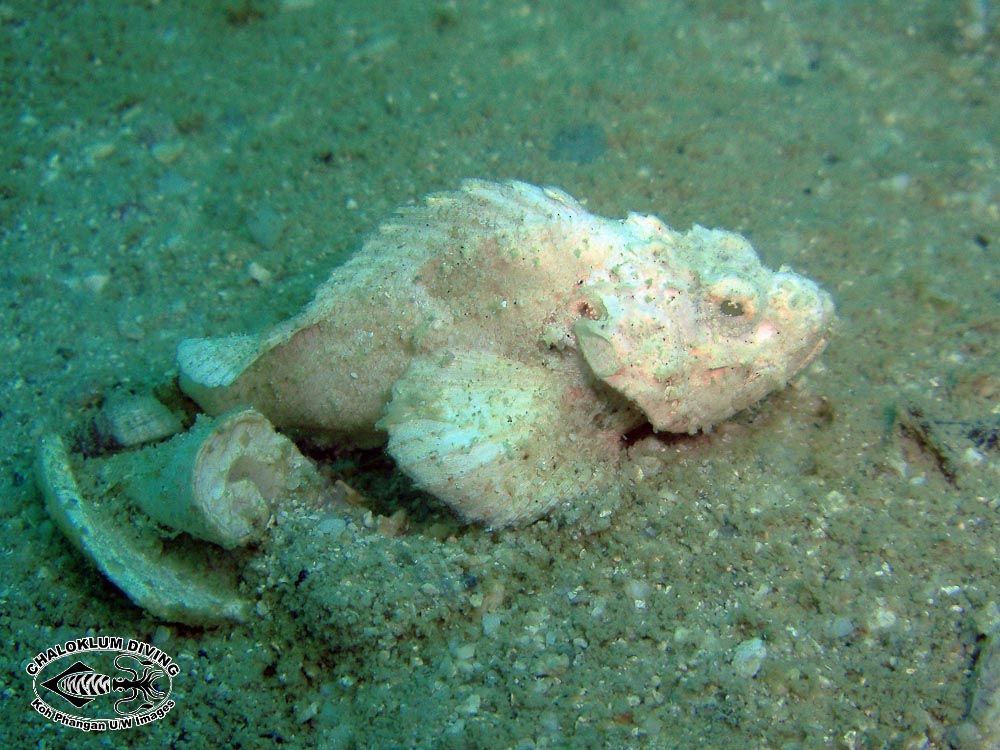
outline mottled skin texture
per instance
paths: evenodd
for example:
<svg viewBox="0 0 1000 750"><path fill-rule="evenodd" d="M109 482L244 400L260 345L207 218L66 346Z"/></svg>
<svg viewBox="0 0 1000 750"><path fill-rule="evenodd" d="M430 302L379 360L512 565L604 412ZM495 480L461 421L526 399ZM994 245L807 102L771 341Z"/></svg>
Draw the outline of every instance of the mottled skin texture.
<svg viewBox="0 0 1000 750"><path fill-rule="evenodd" d="M434 195L382 225L351 260L335 270L303 313L261 336L183 341L179 353L182 387L211 414L251 403L277 426L360 446L384 442L402 469L467 519L497 526L530 521L587 489L613 481L622 433L648 420L658 430L693 432L710 426L782 386L822 349L833 309L829 297L804 277L763 268L749 244L737 235L697 228L687 233L674 232L655 218L633 214L623 221L594 217L564 192L517 183L467 181L459 191Z"/></svg>
<svg viewBox="0 0 1000 750"><path fill-rule="evenodd" d="M514 189L498 192L491 183L475 183L478 192L434 195L424 207L403 210L398 217L385 223L351 260L335 269L303 313L253 341L249 351L251 364L224 387L205 389L198 383L189 341L181 346L182 385L212 414L243 402L254 403L276 426L331 434L339 442L370 444L385 442L386 435L374 428L397 380L414 357L448 351L487 350L524 362L547 360L547 365L566 370L570 358L539 343L545 326L558 326L568 333L583 298L580 282L604 263L621 239L614 224L588 215L577 205L562 205L529 193L530 204L522 206ZM204 342L225 351L232 339ZM578 376L587 377L577 363L571 363Z"/></svg>

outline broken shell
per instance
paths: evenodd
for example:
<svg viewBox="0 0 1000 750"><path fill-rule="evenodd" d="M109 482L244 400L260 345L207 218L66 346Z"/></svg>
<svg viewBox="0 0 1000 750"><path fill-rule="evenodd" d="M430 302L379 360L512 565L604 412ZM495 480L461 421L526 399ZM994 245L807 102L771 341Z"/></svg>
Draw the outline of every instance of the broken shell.
<svg viewBox="0 0 1000 750"><path fill-rule="evenodd" d="M334 493L308 460L259 413L245 408L212 419L200 418L192 430L163 444L73 464L61 438L49 434L40 442L36 464L38 485L44 496L48 513L74 545L136 604L162 619L200 625L248 619L251 604L239 594L238 583L247 554L218 555L215 548L184 536L165 546L157 526L134 519L128 500L165 525L229 548L260 538L272 516L275 501L313 503L319 498L329 501Z"/></svg>
<svg viewBox="0 0 1000 750"><path fill-rule="evenodd" d="M314 493L325 487L325 481L291 441L276 432L266 417L251 409L244 409L212 418L200 417L192 429L162 445L113 457L108 470L118 471L126 494L147 514L164 525L229 549L260 540L272 516L274 501L312 489Z"/></svg>
<svg viewBox="0 0 1000 750"><path fill-rule="evenodd" d="M167 552L149 533L132 526L122 527L107 507L84 497L63 441L56 435L47 435L39 444L36 461L36 480L43 494L48 513L71 542L136 604L159 618L194 625L213 624L229 620L246 621L249 615L249 603L238 594L236 572L222 560L210 565L204 555L187 555L183 551Z"/></svg>
<svg viewBox="0 0 1000 750"><path fill-rule="evenodd" d="M151 395L137 395L121 391L111 394L106 400L97 424L102 436L125 448L136 447L149 443L160 441L181 431L183 426L179 418L166 407Z"/></svg>

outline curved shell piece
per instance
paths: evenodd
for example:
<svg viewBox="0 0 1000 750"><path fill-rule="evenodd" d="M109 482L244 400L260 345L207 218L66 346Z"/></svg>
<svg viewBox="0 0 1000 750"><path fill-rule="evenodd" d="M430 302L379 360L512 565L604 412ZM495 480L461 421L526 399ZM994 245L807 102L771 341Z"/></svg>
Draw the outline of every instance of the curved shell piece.
<svg viewBox="0 0 1000 750"><path fill-rule="evenodd" d="M36 459L36 480L44 497L47 511L69 540L136 604L159 618L194 625L215 624L229 620L244 621L249 618L250 604L238 594L235 572L223 564L207 565L206 560L163 552L158 540L132 527L123 528L111 514L105 515L99 505L83 495L64 443L57 435L47 435L39 444Z"/></svg>
<svg viewBox="0 0 1000 750"><path fill-rule="evenodd" d="M265 417L252 409L242 409L212 419L201 417L192 430L154 448L115 457L115 461L123 464L122 481L130 498L150 516L164 525L230 549L261 539L272 514L275 501L308 489L320 492L325 484L309 460L302 456L292 442L276 432Z"/></svg>

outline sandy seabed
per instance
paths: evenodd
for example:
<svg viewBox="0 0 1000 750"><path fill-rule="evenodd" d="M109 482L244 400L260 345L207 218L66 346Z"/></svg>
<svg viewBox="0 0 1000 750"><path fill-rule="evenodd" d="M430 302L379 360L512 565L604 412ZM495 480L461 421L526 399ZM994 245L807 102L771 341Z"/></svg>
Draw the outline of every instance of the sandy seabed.
<svg viewBox="0 0 1000 750"><path fill-rule="evenodd" d="M996 11L984 2L493 2L328 2L324 0L118 3L0 3L0 286L0 510L2 516L0 735L4 747L641 748L985 748L968 719L985 643L1000 624L998 464L998 267ZM248 625L204 630L158 622L133 606L71 547L46 515L30 473L34 447L43 433L78 431L111 390L168 388L179 339L259 328L289 316L392 208L471 176L558 185L604 216L647 211L682 229L696 223L745 232L771 267L786 264L821 283L837 300L839 323L823 358L788 389L708 435L642 443L620 490L594 518L492 534L458 527L441 508L424 509L388 463L371 454L338 457L337 470L378 502L373 518L404 508L410 521L402 536L329 544L302 518L280 525L245 581L268 591ZM40 650L74 638L110 633L152 643L177 660L173 710L161 721L111 736L58 726L35 713L26 663Z"/></svg>

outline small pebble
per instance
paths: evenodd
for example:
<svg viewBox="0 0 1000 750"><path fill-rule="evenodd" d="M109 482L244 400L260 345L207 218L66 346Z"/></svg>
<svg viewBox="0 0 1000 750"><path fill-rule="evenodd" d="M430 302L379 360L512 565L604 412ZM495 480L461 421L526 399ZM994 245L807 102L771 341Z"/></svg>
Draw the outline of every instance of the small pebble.
<svg viewBox="0 0 1000 750"><path fill-rule="evenodd" d="M170 629L166 626L160 625L155 630L152 639L152 645L154 645L161 648L169 642L171 635Z"/></svg>
<svg viewBox="0 0 1000 750"><path fill-rule="evenodd" d="M635 608L641 610L646 609L647 605L647 599L651 591L650 585L644 581L638 580L634 580L627 583L626 590Z"/></svg>
<svg viewBox="0 0 1000 750"><path fill-rule="evenodd" d="M848 617L837 617L828 624L827 629L829 635L835 638L846 638L854 632L854 624Z"/></svg>
<svg viewBox="0 0 1000 750"><path fill-rule="evenodd" d="M962 462L968 465L973 466L983 464L986 459L985 455L974 448L970 446L965 451L962 456Z"/></svg>
<svg viewBox="0 0 1000 750"><path fill-rule="evenodd" d="M911 175L904 173L900 173L883 181L883 183L889 190L900 193L904 192L910 187L911 181Z"/></svg>
<svg viewBox="0 0 1000 750"><path fill-rule="evenodd" d="M283 217L272 207L265 205L260 207L246 218L246 227L253 241L265 249L272 249L278 241L283 231L285 223Z"/></svg>
<svg viewBox="0 0 1000 750"><path fill-rule="evenodd" d="M400 509L390 516L378 516L377 526L379 533L389 537L401 536L405 531L409 522L408 515L404 509Z"/></svg>
<svg viewBox="0 0 1000 750"><path fill-rule="evenodd" d="M496 635L501 625L501 619L499 615L495 613L485 613L482 617L482 627L484 635L488 637L492 637Z"/></svg>
<svg viewBox="0 0 1000 750"><path fill-rule="evenodd" d="M110 280L110 274L101 272L94 272L83 277L82 284L87 290L95 294L100 294L107 285Z"/></svg>
<svg viewBox="0 0 1000 750"><path fill-rule="evenodd" d="M474 715L479 712L481 704L481 698L478 694L474 693L467 698L459 708L460 711L468 715Z"/></svg>
<svg viewBox="0 0 1000 750"><path fill-rule="evenodd" d="M317 714L319 709L318 702L313 701L299 711L296 717L299 724L305 723L313 719Z"/></svg>
<svg viewBox="0 0 1000 750"><path fill-rule="evenodd" d="M262 286L267 285L273 280L273 273L263 266L255 261L252 261L248 266L248 274L253 281Z"/></svg>
<svg viewBox="0 0 1000 750"><path fill-rule="evenodd" d="M345 530L347 525L346 521L342 517L331 515L319 521L316 527L317 532L324 535L328 535L331 539L335 539L341 535Z"/></svg>
<svg viewBox="0 0 1000 750"><path fill-rule="evenodd" d="M871 630L885 630L890 628L895 625L897 621L897 617L895 613L884 606L879 606L868 620L868 625Z"/></svg>
<svg viewBox="0 0 1000 750"><path fill-rule="evenodd" d="M175 141L159 142L152 147L151 152L155 160L161 164L168 165L173 163L179 159L185 150L185 144L181 141Z"/></svg>
<svg viewBox="0 0 1000 750"><path fill-rule="evenodd" d="M92 162L102 160L112 155L116 148L114 144L110 142L99 142L90 145L86 150L86 158Z"/></svg>
<svg viewBox="0 0 1000 750"><path fill-rule="evenodd" d="M747 678L752 678L759 672L767 652L764 642L759 637L741 642L736 648L732 663L737 674Z"/></svg>

